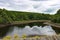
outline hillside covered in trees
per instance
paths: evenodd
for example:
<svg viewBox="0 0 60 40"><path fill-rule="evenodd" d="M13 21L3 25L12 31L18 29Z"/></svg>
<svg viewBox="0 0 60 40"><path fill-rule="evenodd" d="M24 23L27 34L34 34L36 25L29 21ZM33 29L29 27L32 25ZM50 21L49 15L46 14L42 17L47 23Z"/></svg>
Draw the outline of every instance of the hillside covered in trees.
<svg viewBox="0 0 60 40"><path fill-rule="evenodd" d="M55 15L51 15L42 13L38 13L30 12L25 12L15 11L11 11L4 9L0 9L0 24L10 23L14 21L18 21L31 20L51 20L51 21L56 23L60 23L59 19L60 21L60 11L59 9Z"/></svg>

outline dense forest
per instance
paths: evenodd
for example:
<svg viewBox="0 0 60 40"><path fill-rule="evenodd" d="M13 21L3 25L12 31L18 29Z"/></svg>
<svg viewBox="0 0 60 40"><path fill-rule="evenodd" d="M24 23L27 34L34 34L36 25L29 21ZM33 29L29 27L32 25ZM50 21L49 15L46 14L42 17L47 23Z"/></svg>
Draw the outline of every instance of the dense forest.
<svg viewBox="0 0 60 40"><path fill-rule="evenodd" d="M24 12L16 11L11 11L4 9L0 9L0 24L9 23L13 22L14 21L18 21L31 20L51 20L51 21L56 23L60 23L60 13L59 15L60 11L59 9L55 15L53 15L41 13L28 12Z"/></svg>

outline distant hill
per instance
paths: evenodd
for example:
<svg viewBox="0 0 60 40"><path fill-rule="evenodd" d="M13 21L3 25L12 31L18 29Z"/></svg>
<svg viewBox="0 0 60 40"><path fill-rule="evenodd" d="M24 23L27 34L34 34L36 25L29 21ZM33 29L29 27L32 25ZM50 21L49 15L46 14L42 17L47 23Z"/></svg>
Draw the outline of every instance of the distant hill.
<svg viewBox="0 0 60 40"><path fill-rule="evenodd" d="M0 9L0 23L9 23L13 21L18 21L31 20L49 20L49 16L51 15L48 14L39 13L27 12L23 12L15 11L11 11L4 9Z"/></svg>
<svg viewBox="0 0 60 40"><path fill-rule="evenodd" d="M31 20L51 20L52 22L56 22L60 23L60 20L59 22L60 18L60 15L56 15L52 15L41 13L28 12L15 11L11 11L4 9L0 9L0 24L9 23L13 21L18 21ZM58 10L57 13L58 14L60 13L60 10Z"/></svg>

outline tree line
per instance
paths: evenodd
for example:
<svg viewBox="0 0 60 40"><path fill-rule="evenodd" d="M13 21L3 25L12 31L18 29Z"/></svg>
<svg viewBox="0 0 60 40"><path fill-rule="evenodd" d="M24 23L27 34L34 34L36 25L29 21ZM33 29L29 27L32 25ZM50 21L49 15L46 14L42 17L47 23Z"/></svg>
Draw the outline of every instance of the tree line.
<svg viewBox="0 0 60 40"><path fill-rule="evenodd" d="M59 15L60 11L59 9L55 15L53 15L41 13L28 12L15 11L11 11L4 9L0 9L0 24L9 23L13 22L14 21L18 21L31 20L51 20L53 22L60 23L59 19L60 21L60 13Z"/></svg>

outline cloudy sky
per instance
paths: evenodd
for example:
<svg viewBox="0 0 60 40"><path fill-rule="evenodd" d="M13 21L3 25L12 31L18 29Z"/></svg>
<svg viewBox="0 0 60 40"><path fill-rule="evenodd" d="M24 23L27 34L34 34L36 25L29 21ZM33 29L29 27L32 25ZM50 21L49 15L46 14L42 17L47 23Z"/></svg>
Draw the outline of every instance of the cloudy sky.
<svg viewBox="0 0 60 40"><path fill-rule="evenodd" d="M35 12L40 12L53 14L60 8L60 0L0 0L0 8L4 8L10 10L22 11Z"/></svg>

